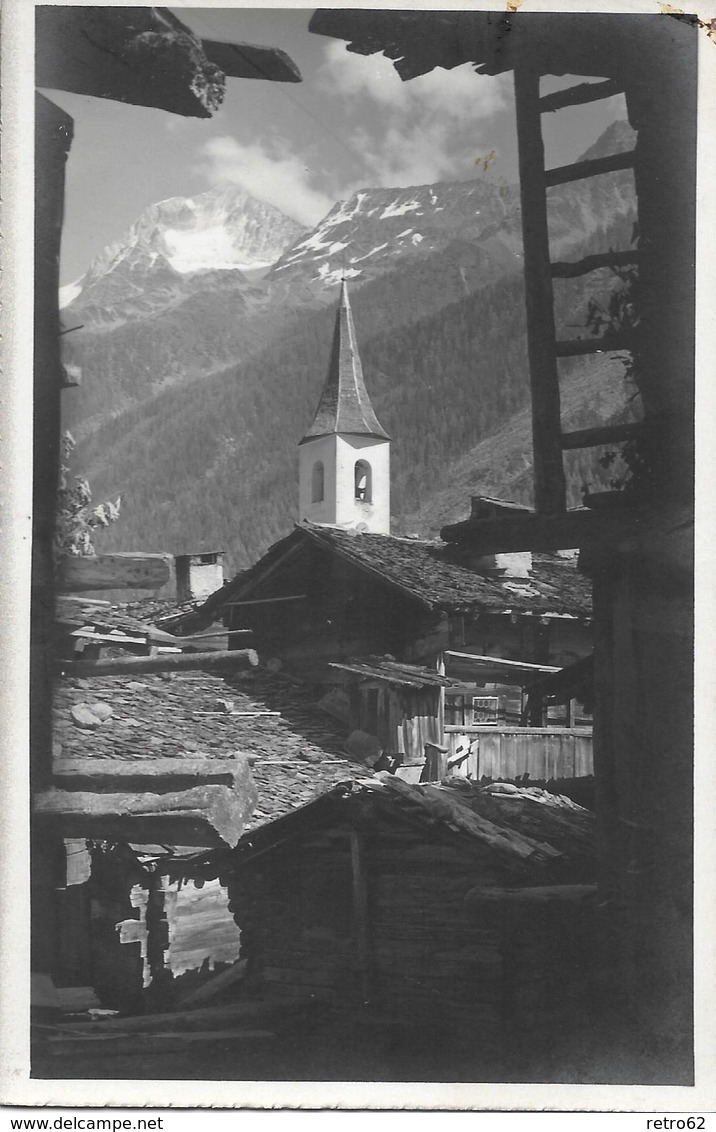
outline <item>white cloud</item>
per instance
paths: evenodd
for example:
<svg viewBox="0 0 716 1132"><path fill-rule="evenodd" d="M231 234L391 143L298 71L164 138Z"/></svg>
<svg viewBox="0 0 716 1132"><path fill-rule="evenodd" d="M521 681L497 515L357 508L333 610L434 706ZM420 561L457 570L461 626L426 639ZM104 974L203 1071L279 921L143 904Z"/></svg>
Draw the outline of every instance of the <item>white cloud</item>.
<svg viewBox="0 0 716 1132"><path fill-rule="evenodd" d="M320 85L345 101L348 114L355 124L345 137L353 149L359 151L376 183L386 186L426 183L474 173L475 159L493 145L486 126L490 117L508 105L509 79L504 76L490 77L476 75L470 63L449 71L439 68L405 83L400 79L391 60L380 54L367 57L348 52L342 43L332 41L325 49L326 61L316 77Z"/></svg>
<svg viewBox="0 0 716 1132"><path fill-rule="evenodd" d="M286 143L271 141L266 144L245 144L230 136L220 136L207 141L200 149L201 159L196 168L210 185L227 182L239 185L258 199L273 205L302 223L313 226L327 213L334 203L334 198L313 187L314 173Z"/></svg>

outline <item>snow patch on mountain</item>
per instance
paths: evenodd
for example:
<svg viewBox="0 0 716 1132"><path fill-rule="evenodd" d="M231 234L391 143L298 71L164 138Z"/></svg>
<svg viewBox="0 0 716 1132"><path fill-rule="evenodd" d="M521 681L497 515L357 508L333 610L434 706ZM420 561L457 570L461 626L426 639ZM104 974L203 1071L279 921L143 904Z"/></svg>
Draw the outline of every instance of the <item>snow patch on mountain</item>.
<svg viewBox="0 0 716 1132"><path fill-rule="evenodd" d="M59 288L59 308L60 310L68 306L78 297L82 290L83 286L84 276L81 276L80 278Z"/></svg>
<svg viewBox="0 0 716 1132"><path fill-rule="evenodd" d="M237 246L235 235L222 225L218 224L212 227L191 230L171 229L164 233L163 242L166 258L172 268L181 274L185 274L205 270L252 269L270 266L273 261L269 258L260 259L247 248L248 254L242 254L242 249ZM153 252L154 258L150 263L156 262L158 254Z"/></svg>
<svg viewBox="0 0 716 1132"><path fill-rule="evenodd" d="M146 209L121 239L110 245L94 260L84 277L61 291L61 303L66 306L78 299L107 310L127 302L134 303L156 294L159 304L163 294L178 294L186 279L210 271L235 271L254 272L267 269L299 238L306 234L306 229L271 205L256 199L237 185L222 185L191 198L174 197L157 203Z"/></svg>
<svg viewBox="0 0 716 1132"><path fill-rule="evenodd" d="M401 203L393 202L387 206L381 214L380 219L384 219L389 217L400 216L410 211L420 208L420 202L414 200Z"/></svg>

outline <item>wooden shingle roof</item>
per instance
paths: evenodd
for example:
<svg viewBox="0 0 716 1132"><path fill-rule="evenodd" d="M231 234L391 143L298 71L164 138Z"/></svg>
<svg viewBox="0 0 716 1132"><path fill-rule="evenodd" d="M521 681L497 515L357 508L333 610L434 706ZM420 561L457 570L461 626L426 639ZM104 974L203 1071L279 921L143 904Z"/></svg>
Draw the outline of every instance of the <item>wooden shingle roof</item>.
<svg viewBox="0 0 716 1132"><path fill-rule="evenodd" d="M379 576L428 608L458 613L477 610L540 614L553 613L581 617L591 616L591 588L589 580L578 572L574 563L553 555L535 555L529 579L491 578L446 557L446 545L440 542L369 533L354 533L330 527L304 527L306 537Z"/></svg>
<svg viewBox="0 0 716 1132"><path fill-rule="evenodd" d="M548 613L581 618L592 617L591 583L585 575L579 573L574 562L552 554L534 554L530 577L523 579L489 577L450 559L450 547L442 542L370 533L362 533L304 523L269 549L257 563L210 596L203 606L183 619L184 628L194 628L219 618L225 606L249 594L285 561L287 570L294 554L307 544L339 556L378 580L395 588L427 609L440 609L450 613L491 612L544 615Z"/></svg>

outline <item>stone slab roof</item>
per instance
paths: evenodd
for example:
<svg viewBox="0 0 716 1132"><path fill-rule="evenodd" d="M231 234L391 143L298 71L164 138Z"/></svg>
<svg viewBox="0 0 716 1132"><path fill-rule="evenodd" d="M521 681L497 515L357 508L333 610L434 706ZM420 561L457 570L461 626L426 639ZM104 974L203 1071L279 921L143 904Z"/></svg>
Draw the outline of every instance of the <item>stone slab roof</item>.
<svg viewBox="0 0 716 1132"><path fill-rule="evenodd" d="M257 672L232 674L226 678L196 670L163 676L68 678L56 682L53 708L55 757L129 760L167 758L229 757L237 751L248 756L258 793L258 806L246 825L248 830L288 813L345 780L366 775L366 767L342 753L346 729L316 707L304 689L280 675ZM82 726L72 717L86 718L79 705L106 703L112 712L100 725Z"/></svg>

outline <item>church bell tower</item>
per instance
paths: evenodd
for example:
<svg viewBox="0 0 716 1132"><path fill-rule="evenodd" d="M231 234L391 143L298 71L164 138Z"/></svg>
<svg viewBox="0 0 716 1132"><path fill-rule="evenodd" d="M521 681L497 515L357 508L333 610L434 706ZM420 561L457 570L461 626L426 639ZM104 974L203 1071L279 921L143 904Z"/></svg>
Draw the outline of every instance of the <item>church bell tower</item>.
<svg viewBox="0 0 716 1132"><path fill-rule="evenodd" d="M390 532L390 438L378 421L366 390L345 279L342 283L327 377L312 425L299 444L299 520L386 535Z"/></svg>

